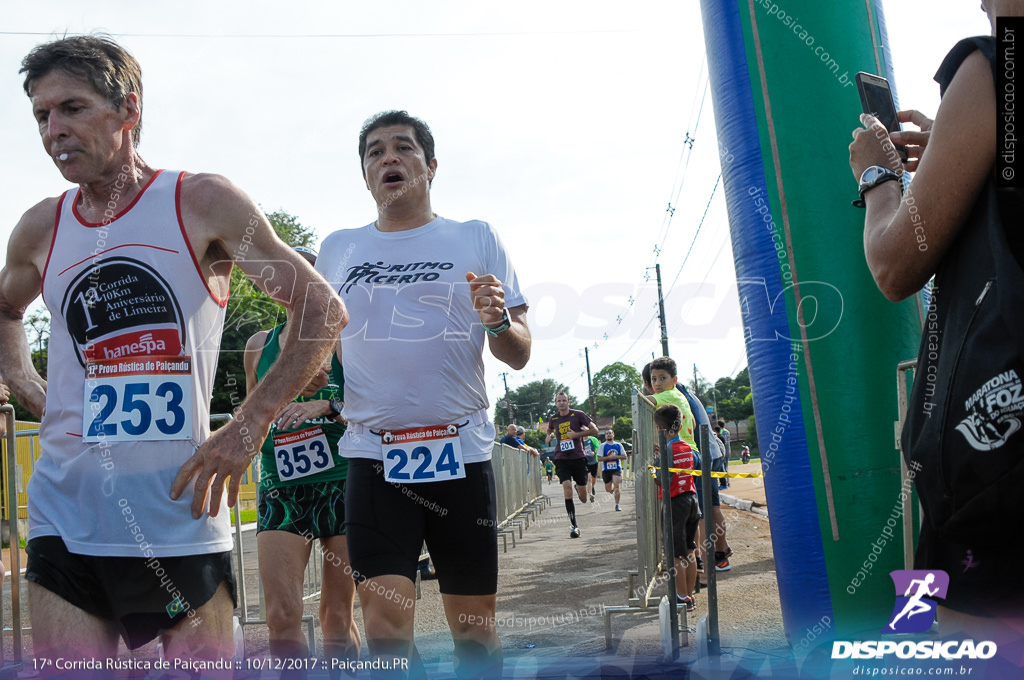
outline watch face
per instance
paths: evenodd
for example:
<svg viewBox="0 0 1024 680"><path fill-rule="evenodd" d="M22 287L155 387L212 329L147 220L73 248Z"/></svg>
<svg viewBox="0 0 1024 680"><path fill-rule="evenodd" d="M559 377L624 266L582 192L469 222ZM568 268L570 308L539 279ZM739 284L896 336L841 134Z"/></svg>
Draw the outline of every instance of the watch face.
<svg viewBox="0 0 1024 680"><path fill-rule="evenodd" d="M859 184L859 188L861 192L873 187L886 177L892 177L898 180L898 175L889 169L878 166L871 166L862 173Z"/></svg>
<svg viewBox="0 0 1024 680"><path fill-rule="evenodd" d="M861 178L861 184L870 184L876 181L882 173L880 168L876 166L871 166L864 171Z"/></svg>

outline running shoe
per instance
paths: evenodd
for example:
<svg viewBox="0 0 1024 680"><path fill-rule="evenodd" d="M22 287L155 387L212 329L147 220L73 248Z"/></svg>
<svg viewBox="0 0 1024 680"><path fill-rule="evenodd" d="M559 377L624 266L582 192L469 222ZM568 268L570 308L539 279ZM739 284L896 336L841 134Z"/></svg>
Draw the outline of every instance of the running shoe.
<svg viewBox="0 0 1024 680"><path fill-rule="evenodd" d="M703 560L698 556L696 557L696 561L697 571L699 572L703 572L704 570Z"/></svg>
<svg viewBox="0 0 1024 680"><path fill-rule="evenodd" d="M581 536L581 532L578 526L572 525L570 532L570 538L578 538Z"/></svg>
<svg viewBox="0 0 1024 680"><path fill-rule="evenodd" d="M716 560L715 567L715 571L730 571L731 567L727 558L723 558L720 560Z"/></svg>
<svg viewBox="0 0 1024 680"><path fill-rule="evenodd" d="M696 607L696 602L695 597L691 595L692 596L683 596L681 597L677 596L677 603L681 605L685 605L685 610L688 612L693 612Z"/></svg>
<svg viewBox="0 0 1024 680"><path fill-rule="evenodd" d="M621 511L620 505L618 504L616 504L615 507L615 511Z"/></svg>
<svg viewBox="0 0 1024 680"><path fill-rule="evenodd" d="M591 493L589 497L589 501L592 503L594 503L596 497L594 493Z"/></svg>

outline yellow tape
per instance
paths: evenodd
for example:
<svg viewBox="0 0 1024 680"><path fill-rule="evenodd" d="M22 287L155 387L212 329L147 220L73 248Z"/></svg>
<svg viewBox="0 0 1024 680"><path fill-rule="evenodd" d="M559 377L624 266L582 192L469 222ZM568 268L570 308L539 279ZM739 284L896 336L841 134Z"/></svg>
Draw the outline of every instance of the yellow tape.
<svg viewBox="0 0 1024 680"><path fill-rule="evenodd" d="M763 477L763 473L729 473L716 471L712 471L710 475L714 478L721 478L725 477L732 478L759 478ZM671 473L683 473L695 476L702 476L702 470L668 468ZM658 466L648 465L649 471L656 471L660 469Z"/></svg>

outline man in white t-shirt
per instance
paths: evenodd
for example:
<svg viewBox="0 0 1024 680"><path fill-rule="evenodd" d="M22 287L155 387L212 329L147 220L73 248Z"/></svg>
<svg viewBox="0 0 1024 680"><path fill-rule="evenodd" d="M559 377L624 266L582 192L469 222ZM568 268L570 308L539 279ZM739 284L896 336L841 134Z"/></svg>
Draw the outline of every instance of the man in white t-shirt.
<svg viewBox="0 0 1024 680"><path fill-rule="evenodd" d="M495 431L488 414L482 355L485 343L493 355L516 370L526 365L532 345L526 323L527 304L501 240L489 224L477 221L459 223L434 214L429 189L437 168L433 138L426 124L401 110L377 114L365 123L358 140L363 176L377 205L378 219L365 227L334 232L323 242L317 267L346 300L355 323L341 337L347 393L343 414L350 424L339 449L350 460L346 509L350 558L357 584L371 656L411 658L411 675L421 672L413 640L414 576L424 540L434 563L455 648L454 665L459 677L495 677L501 675L501 645L496 633L497 545L494 481L490 460Z"/></svg>

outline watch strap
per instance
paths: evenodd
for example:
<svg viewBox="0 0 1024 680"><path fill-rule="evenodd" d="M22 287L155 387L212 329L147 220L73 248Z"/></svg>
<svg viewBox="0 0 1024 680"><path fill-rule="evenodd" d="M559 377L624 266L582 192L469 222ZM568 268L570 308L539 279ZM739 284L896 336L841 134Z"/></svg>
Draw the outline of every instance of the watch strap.
<svg viewBox="0 0 1024 680"><path fill-rule="evenodd" d="M497 326L493 328L483 325L484 329L487 334L492 337L496 337L510 328L511 323L507 308L502 309L502 322Z"/></svg>

